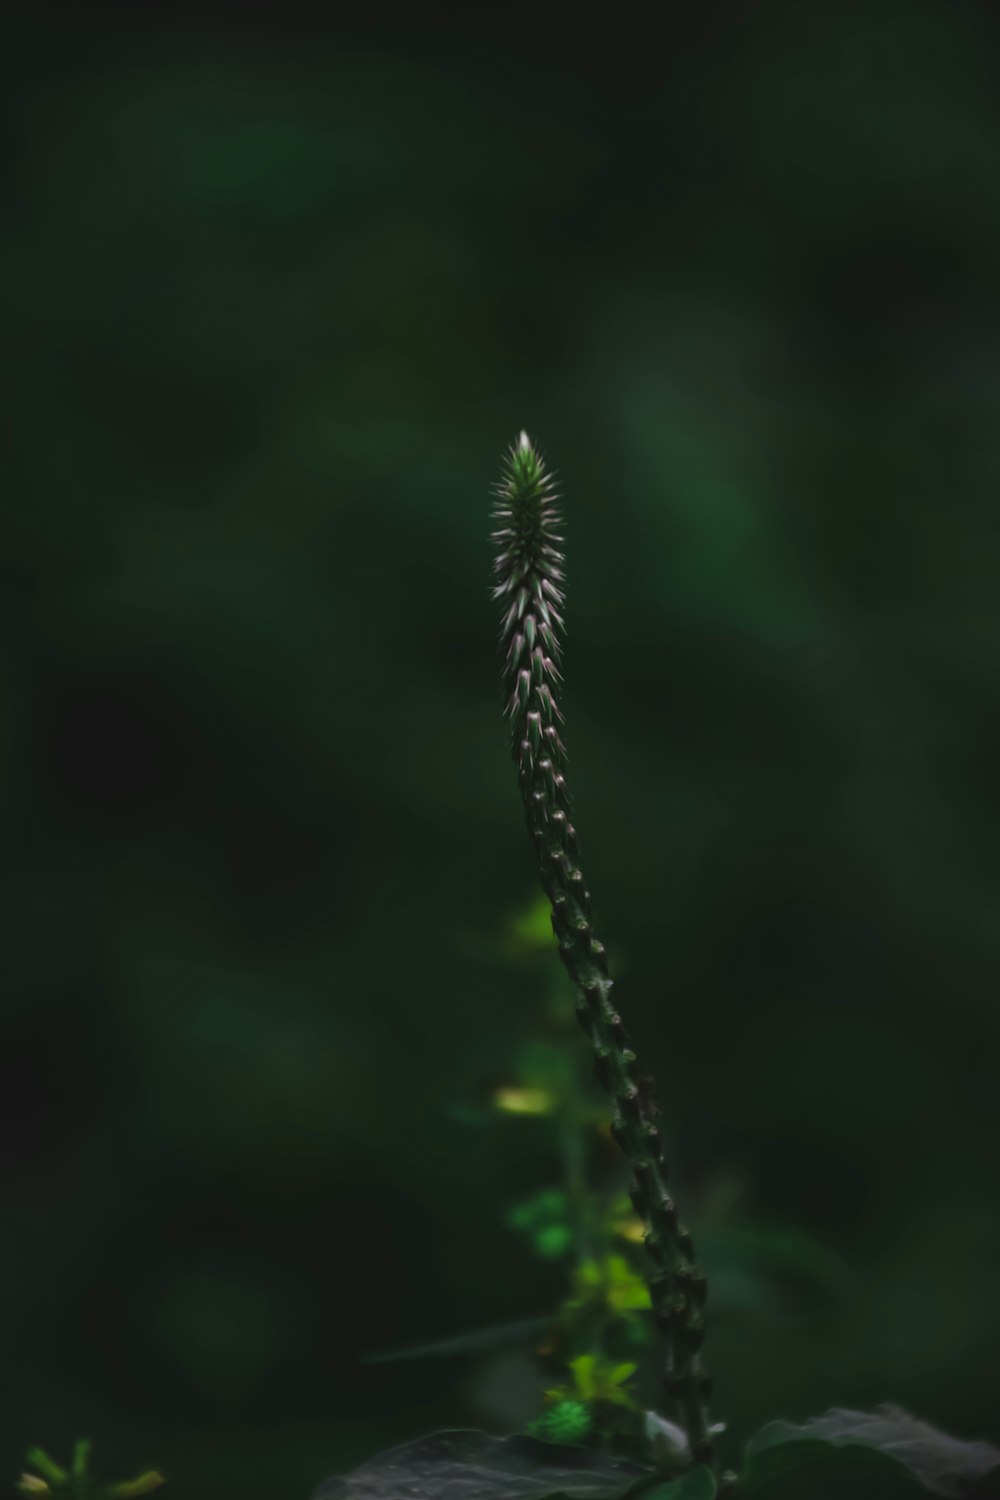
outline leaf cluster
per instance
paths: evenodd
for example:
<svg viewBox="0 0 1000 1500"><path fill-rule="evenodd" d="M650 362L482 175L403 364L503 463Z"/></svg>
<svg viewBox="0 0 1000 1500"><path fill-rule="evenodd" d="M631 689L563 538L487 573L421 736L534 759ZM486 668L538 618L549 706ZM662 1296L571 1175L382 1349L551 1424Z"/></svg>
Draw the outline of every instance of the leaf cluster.
<svg viewBox="0 0 1000 1500"><path fill-rule="evenodd" d="M890 1405L871 1414L836 1408L802 1425L781 1421L768 1424L747 1445L741 1474L717 1478L709 1467L698 1464L672 1476L583 1448L556 1445L521 1436L498 1438L474 1431L443 1432L389 1451L345 1477L326 1481L313 1500L715 1500L727 1496L759 1500L942 1500L1000 1500L1000 1451L988 1443L958 1440Z"/></svg>

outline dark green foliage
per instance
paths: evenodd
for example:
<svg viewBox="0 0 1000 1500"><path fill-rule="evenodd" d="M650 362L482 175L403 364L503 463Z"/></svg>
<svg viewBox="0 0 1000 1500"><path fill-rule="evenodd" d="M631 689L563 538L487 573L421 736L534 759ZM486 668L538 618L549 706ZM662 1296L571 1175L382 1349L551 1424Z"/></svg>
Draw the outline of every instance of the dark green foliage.
<svg viewBox="0 0 1000 1500"><path fill-rule="evenodd" d="M563 564L553 481L524 431L507 457L495 508L495 595L502 607L501 641L513 753L529 830L539 862L541 880L552 907L552 921L561 956L576 989L577 1015L593 1047L597 1076L610 1095L613 1108L612 1131L635 1174L630 1194L643 1225L651 1266L649 1281L653 1311L667 1350L664 1383L669 1400L677 1403L695 1458L708 1461L713 1450L705 1402L710 1385L697 1355L704 1335L705 1277L695 1264L691 1233L681 1224L666 1185L666 1169L656 1117L659 1112L612 998L605 948L593 934L590 896L581 867L566 778L566 753L557 724L563 719L555 695L560 676Z"/></svg>

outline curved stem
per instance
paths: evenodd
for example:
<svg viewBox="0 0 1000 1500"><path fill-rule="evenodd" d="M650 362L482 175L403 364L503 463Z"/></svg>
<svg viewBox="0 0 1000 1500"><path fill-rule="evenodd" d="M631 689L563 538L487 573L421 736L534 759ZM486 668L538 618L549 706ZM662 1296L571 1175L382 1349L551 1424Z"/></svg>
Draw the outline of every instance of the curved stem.
<svg viewBox="0 0 1000 1500"><path fill-rule="evenodd" d="M712 1446L706 1405L711 1383L697 1355L704 1336L705 1276L696 1266L690 1232L680 1224L669 1190L655 1103L642 1079L620 1015L612 999L605 949L592 933L590 897L580 865L566 782L566 752L557 725L563 721L554 694L560 675L563 565L553 482L525 432L506 457L494 511L497 523L494 596L505 605L501 634L513 754L526 815L563 962L576 988L578 1017L591 1042L598 1077L610 1096L613 1108L612 1132L633 1169L632 1202L646 1229L644 1242L651 1262L649 1284L654 1315L666 1344L665 1389L677 1406L696 1462L711 1462Z"/></svg>

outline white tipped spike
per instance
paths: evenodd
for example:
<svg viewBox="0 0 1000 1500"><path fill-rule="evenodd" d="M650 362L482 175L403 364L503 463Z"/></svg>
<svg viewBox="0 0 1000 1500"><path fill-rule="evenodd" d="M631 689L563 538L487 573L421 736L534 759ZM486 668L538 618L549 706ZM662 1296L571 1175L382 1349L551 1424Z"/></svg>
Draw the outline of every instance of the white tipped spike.
<svg viewBox="0 0 1000 1500"><path fill-rule="evenodd" d="M525 452L529 451L531 446L529 437L526 431L522 429L520 433L517 446L520 452Z"/></svg>

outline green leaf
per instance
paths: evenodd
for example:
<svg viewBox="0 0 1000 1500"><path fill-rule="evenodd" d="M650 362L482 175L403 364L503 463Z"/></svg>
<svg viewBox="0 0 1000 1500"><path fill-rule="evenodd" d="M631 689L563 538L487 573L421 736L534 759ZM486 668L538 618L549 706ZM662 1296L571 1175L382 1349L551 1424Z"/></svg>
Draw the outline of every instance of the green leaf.
<svg viewBox="0 0 1000 1500"><path fill-rule="evenodd" d="M585 1259L576 1269L573 1276L570 1305L605 1305L619 1312L650 1309L650 1296L648 1285L622 1254L613 1254L600 1260Z"/></svg>
<svg viewBox="0 0 1000 1500"><path fill-rule="evenodd" d="M313 1500L556 1500L616 1500L630 1483L649 1472L629 1461L610 1458L585 1449L548 1443L524 1436L498 1438L473 1430L454 1430L433 1434L391 1450L363 1464L350 1475L327 1480L316 1493ZM701 1500L701 1496L692 1494L689 1500Z"/></svg>
<svg viewBox="0 0 1000 1500"><path fill-rule="evenodd" d="M714 1500L717 1490L715 1477L711 1469L705 1465L697 1465L674 1479L656 1478L639 1480L624 1493L620 1500Z"/></svg>
<svg viewBox="0 0 1000 1500"><path fill-rule="evenodd" d="M50 1483L64 1486L68 1478L67 1473L47 1455L45 1451L37 1447L29 1450L26 1456L26 1462L35 1469Z"/></svg>
<svg viewBox="0 0 1000 1500"><path fill-rule="evenodd" d="M887 1455L857 1444L837 1447L821 1440L798 1440L779 1444L756 1456L749 1462L739 1486L739 1494L755 1500L847 1500L915 1500L927 1494L908 1471Z"/></svg>
<svg viewBox="0 0 1000 1500"><path fill-rule="evenodd" d="M573 1249L573 1236L570 1227L562 1225L550 1225L538 1231L533 1238L534 1247L540 1257L547 1260L559 1259Z"/></svg>
<svg viewBox="0 0 1000 1500"><path fill-rule="evenodd" d="M104 1500L136 1500L151 1493L165 1482L163 1478L157 1471L150 1471L133 1480L119 1483L106 1488L104 1492Z"/></svg>
<svg viewBox="0 0 1000 1500"><path fill-rule="evenodd" d="M81 1487L86 1479L88 1471L88 1463L91 1445L89 1439L81 1439L74 1446L71 1471L73 1480L75 1485Z"/></svg>
<svg viewBox="0 0 1000 1500"><path fill-rule="evenodd" d="M987 1442L968 1442L951 1437L895 1407L884 1405L871 1414L836 1408L801 1425L778 1420L764 1427L748 1444L742 1490L747 1495L775 1497L802 1493L802 1482L809 1476L809 1495L832 1495L849 1487L852 1496L870 1493L879 1500L920 1494L962 1500L1000 1464L1000 1451ZM793 1475L798 1478L794 1487L785 1482Z"/></svg>

